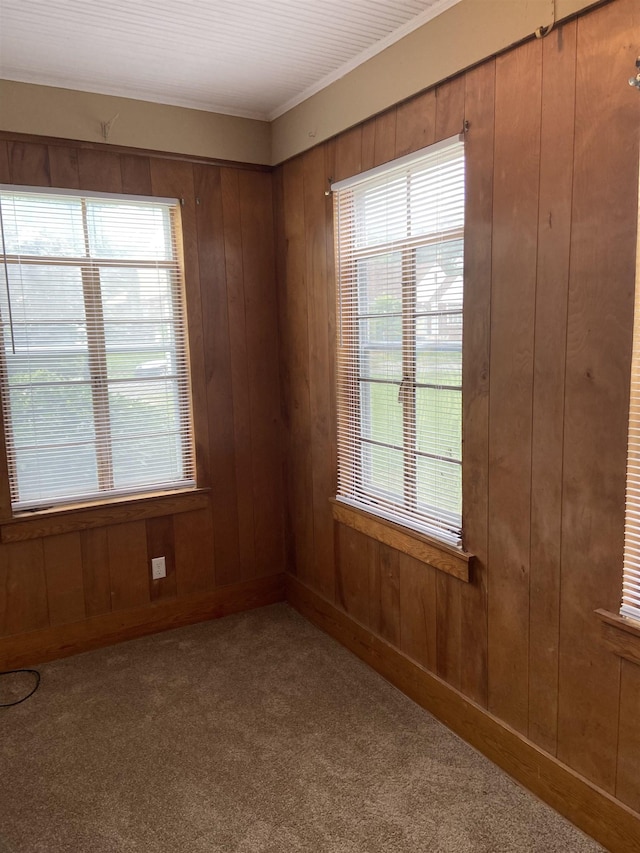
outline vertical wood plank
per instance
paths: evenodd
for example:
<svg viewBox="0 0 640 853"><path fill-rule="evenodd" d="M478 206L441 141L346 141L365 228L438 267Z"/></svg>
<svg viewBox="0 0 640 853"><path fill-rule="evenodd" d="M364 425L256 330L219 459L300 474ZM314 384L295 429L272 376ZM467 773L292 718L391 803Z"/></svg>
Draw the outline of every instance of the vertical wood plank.
<svg viewBox="0 0 640 853"><path fill-rule="evenodd" d="M335 142L335 173L332 176L335 182L357 174L362 170L362 126L359 125L339 135Z"/></svg>
<svg viewBox="0 0 640 853"><path fill-rule="evenodd" d="M491 353L489 491L489 516L491 520L488 545L490 576L488 628L489 656L488 708L521 733L528 731L528 699L531 435L538 195L540 136L541 62L542 43L532 41L496 59L496 86L493 245L493 275L491 299Z"/></svg>
<svg viewBox="0 0 640 853"><path fill-rule="evenodd" d="M286 274L288 259L287 242L285 236L285 212L283 168L279 167L272 175L273 182L276 256L275 260L278 319L278 336L280 391L280 406L282 425L282 453L284 498L283 502L285 543L284 547L286 571L295 575L297 571L295 560L295 538L293 530L293 510L291 486L293 482L292 459L290 436L291 413L291 393L292 381L290 369L289 353L292 347L292 330L288 324L289 309L287 295L287 285Z"/></svg>
<svg viewBox="0 0 640 853"><path fill-rule="evenodd" d="M216 584L214 553L214 539L211 513L207 510L198 510L193 512L181 513L174 516L176 573L177 577L177 589L180 596L212 589ZM219 585L224 583L224 577Z"/></svg>
<svg viewBox="0 0 640 853"><path fill-rule="evenodd" d="M462 610L461 585L455 578L437 571L435 582L436 588L436 672L456 688L460 687L462 644ZM436 107L435 136L436 140L446 139L461 131L464 119L465 97L465 78L461 76L446 83L436 89Z"/></svg>
<svg viewBox="0 0 640 853"><path fill-rule="evenodd" d="M396 144L396 109L395 107L375 117L374 156L374 165L377 166L392 160L395 156Z"/></svg>
<svg viewBox="0 0 640 853"><path fill-rule="evenodd" d="M175 597L177 593L177 584L175 558L175 541L173 516L163 516L157 518L147 519L146 524L147 558L150 566L153 558L165 556L166 577L154 580L150 574L150 601L157 601Z"/></svg>
<svg viewBox="0 0 640 853"><path fill-rule="evenodd" d="M48 147L51 186L62 188L76 189L80 188L78 157L77 149L73 147L52 145Z"/></svg>
<svg viewBox="0 0 640 853"><path fill-rule="evenodd" d="M461 582L450 576L437 571L435 583L436 587L436 671L438 675L458 690L461 683L462 629L462 615Z"/></svg>
<svg viewBox="0 0 640 853"><path fill-rule="evenodd" d="M368 626L370 622L370 583L371 567L377 565L379 557L379 544L363 534L343 525L336 525L336 556L337 566L336 589L336 604L356 620Z"/></svg>
<svg viewBox="0 0 640 853"><path fill-rule="evenodd" d="M395 156L399 157L416 151L435 142L436 98L434 88L397 106L396 121Z"/></svg>
<svg viewBox="0 0 640 853"><path fill-rule="evenodd" d="M529 697L529 738L555 755L557 740L559 631L564 393L573 163L575 95L576 21L554 30L543 42L543 60L540 175L532 430L530 604Z"/></svg>
<svg viewBox="0 0 640 853"><path fill-rule="evenodd" d="M560 599L560 634L558 758L610 793L615 787L620 681L620 663L603 649L593 610L598 607L616 611L620 600L623 545L625 477L638 199L638 139L640 135L640 112L637 108L637 93L622 84L635 60L635 49L628 34L640 30L640 10L634 0L619 0L578 19L577 35L575 147L565 388L565 420L562 510L562 579Z"/></svg>
<svg viewBox="0 0 640 853"><path fill-rule="evenodd" d="M305 281L306 261L304 209L304 175L302 158L298 158L283 165L284 240L286 244L285 273L284 286L281 291L281 313L286 331L286 349L284 355L288 365L287 407L286 411L289 449L287 472L289 488L288 516L292 539L293 559L297 575L304 583L313 582L314 566L314 535L312 505L309 500L313 487L311 456L309 373L308 294Z"/></svg>
<svg viewBox="0 0 640 853"><path fill-rule="evenodd" d="M376 121L375 117L362 124L362 141L361 164L361 171L365 171L375 166L375 143Z"/></svg>
<svg viewBox="0 0 640 853"><path fill-rule="evenodd" d="M85 602L85 610L87 617L98 615L111 611L111 589L107 532L106 528L97 528L83 531L80 535L83 571L83 583Z"/></svg>
<svg viewBox="0 0 640 853"><path fill-rule="evenodd" d="M47 537L43 540L43 549L49 613L49 621L52 626L78 621L85 618L85 608L81 540L79 533L74 532Z"/></svg>
<svg viewBox="0 0 640 853"><path fill-rule="evenodd" d="M241 578L250 578L253 574L256 557L256 543L254 519L253 476L252 471L254 450L252 444L251 397L252 390L249 378L248 349L243 260L243 239L240 206L240 191L237 169L221 169L221 180L224 232L224 250L227 305L229 326L230 370L237 492L239 551ZM277 382L272 390L275 395L277 389Z"/></svg>
<svg viewBox="0 0 640 853"><path fill-rule="evenodd" d="M122 193L138 195L151 195L152 191L151 175L149 158L136 155L128 155L124 154L120 156L120 163L122 186Z"/></svg>
<svg viewBox="0 0 640 853"><path fill-rule="evenodd" d="M146 526L144 521L135 521L111 526L107 530L107 536L111 589L112 611L143 606L150 602L150 563L147 558L147 547Z"/></svg>
<svg viewBox="0 0 640 853"><path fill-rule="evenodd" d="M436 605L435 569L405 554L400 554L399 560L400 580L400 614L401 630L400 645L403 653L435 673L437 664Z"/></svg>
<svg viewBox="0 0 640 853"><path fill-rule="evenodd" d="M401 642L400 621L400 585L399 552L381 543L378 547L379 556L378 560L370 564L369 607L369 623L371 630L392 644L399 647Z"/></svg>
<svg viewBox="0 0 640 853"><path fill-rule="evenodd" d="M112 192L117 193L122 192L122 179L120 165L120 156L115 153L103 150L85 149L80 148L78 152L78 165L81 189L103 192Z"/></svg>
<svg viewBox="0 0 640 853"><path fill-rule="evenodd" d="M198 486L210 486L210 462L209 431L204 350L203 305L201 298L201 290L196 219L196 204L192 166L188 163L152 158L150 164L152 194L165 197L182 199L181 214L182 249L185 280L185 298L187 309L187 316L193 421L196 459L196 474Z"/></svg>
<svg viewBox="0 0 640 853"><path fill-rule="evenodd" d="M254 565L250 577L266 576L282 570L284 562L284 496L281 411L280 399L278 311L273 238L274 230L272 180L267 173L246 171L239 175L248 367L250 390L250 413L252 456L252 489L256 543Z"/></svg>
<svg viewBox="0 0 640 853"><path fill-rule="evenodd" d="M629 807L640 813L640 774L637 770L640 766L640 727L639 723L640 700L640 666L623 659L621 665L620 713L619 718L619 736L617 748L617 763L616 796Z"/></svg>
<svg viewBox="0 0 640 853"><path fill-rule="evenodd" d="M197 231L205 348L205 362L209 428L209 444L211 452L211 469L215 485L212 491L216 577L219 583L229 583L241 580L236 466L235 457L229 323L225 267L225 253L221 174L218 167L196 166L194 170L196 191L199 202L197 209Z"/></svg>
<svg viewBox="0 0 640 853"><path fill-rule="evenodd" d="M488 638L487 634L488 584L487 559L488 537L489 413L491 313L493 181L495 89L495 61L489 61L474 69L465 76L465 116L471 127L465 139L466 174L464 331L463 338L463 519L465 548L475 555L471 583L461 588L461 634L462 648L460 688L484 708L487 703L487 670Z"/></svg>
<svg viewBox="0 0 640 853"><path fill-rule="evenodd" d="M329 348L328 352L329 370L329 438L328 455L331 460L327 474L327 487L330 494L335 497L337 490L337 386L335 379L337 372L337 320L336 265L333 198L329 196L325 198L325 233L327 294L327 315L326 320ZM325 174L334 175L336 168L336 142L330 139L325 145ZM326 595L330 601L335 601L335 583L336 579L335 562L335 537L333 539L334 551L331 567L331 576ZM336 533L334 524L332 534Z"/></svg>
<svg viewBox="0 0 640 853"><path fill-rule="evenodd" d="M8 145L9 161L11 177L11 183L36 186L51 186L47 145L35 143L11 142Z"/></svg>
<svg viewBox="0 0 640 853"><path fill-rule="evenodd" d="M12 182L10 170L9 158L8 143L4 140L0 140L0 183L10 184Z"/></svg>
<svg viewBox="0 0 640 853"><path fill-rule="evenodd" d="M461 133L463 130L465 115L465 76L461 75L438 86L435 91L436 103L436 142Z"/></svg>
<svg viewBox="0 0 640 853"><path fill-rule="evenodd" d="M332 454L333 450L332 434L333 430L331 397L332 377L330 373L331 362L329 352L334 345L328 335L329 300L335 292L327 277L326 212L327 198L324 193L327 179L323 146L318 146L305 154L303 161L306 264L308 348L312 469L312 498L314 522L314 566L313 587L322 594L331 597L334 589L333 560L334 553L333 532L334 527L329 500L332 494L336 461Z"/></svg>
<svg viewBox="0 0 640 853"><path fill-rule="evenodd" d="M42 545L42 539L15 543L0 547L0 636L18 634L45 628L49 624L46 583Z"/></svg>

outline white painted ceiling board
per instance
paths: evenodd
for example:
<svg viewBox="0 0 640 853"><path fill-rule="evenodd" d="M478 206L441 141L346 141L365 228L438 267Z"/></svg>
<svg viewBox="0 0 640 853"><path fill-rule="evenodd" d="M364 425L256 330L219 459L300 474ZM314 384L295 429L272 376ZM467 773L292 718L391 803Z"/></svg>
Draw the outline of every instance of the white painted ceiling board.
<svg viewBox="0 0 640 853"><path fill-rule="evenodd" d="M273 119L460 0L255 0L111 0L0 0L0 78L113 95L261 119Z"/></svg>

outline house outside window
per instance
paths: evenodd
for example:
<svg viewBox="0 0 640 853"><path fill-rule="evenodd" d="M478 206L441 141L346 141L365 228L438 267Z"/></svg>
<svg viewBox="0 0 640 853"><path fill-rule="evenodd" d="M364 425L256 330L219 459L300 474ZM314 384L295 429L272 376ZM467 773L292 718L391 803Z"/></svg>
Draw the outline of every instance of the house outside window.
<svg viewBox="0 0 640 853"><path fill-rule="evenodd" d="M462 337L464 206L464 144L457 137L334 185L338 280L338 499L451 544L461 544L462 422Z"/></svg>
<svg viewBox="0 0 640 853"><path fill-rule="evenodd" d="M0 375L5 438L13 512L194 486L194 462L182 273L179 252L180 210L176 200L2 186L0 190L0 222L2 233L2 279L0 283Z"/></svg>

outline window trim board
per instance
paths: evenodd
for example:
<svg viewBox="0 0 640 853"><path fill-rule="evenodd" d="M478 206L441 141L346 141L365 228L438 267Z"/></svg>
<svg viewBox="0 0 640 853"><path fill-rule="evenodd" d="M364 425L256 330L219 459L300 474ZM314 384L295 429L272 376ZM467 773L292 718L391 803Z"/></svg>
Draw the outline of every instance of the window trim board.
<svg viewBox="0 0 640 853"><path fill-rule="evenodd" d="M468 583L472 582L472 571L475 558L473 554L455 548L410 528L405 527L346 503L337 498L331 498L330 502L334 521L349 527L422 562L463 582Z"/></svg>

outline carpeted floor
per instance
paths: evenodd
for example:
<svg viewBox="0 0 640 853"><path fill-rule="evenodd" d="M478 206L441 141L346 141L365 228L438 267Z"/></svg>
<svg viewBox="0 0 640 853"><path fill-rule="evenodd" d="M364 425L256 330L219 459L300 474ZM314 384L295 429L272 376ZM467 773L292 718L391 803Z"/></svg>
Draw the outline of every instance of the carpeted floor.
<svg viewBox="0 0 640 853"><path fill-rule="evenodd" d="M490 853L589 853L603 849L533 797L350 654L283 604L200 624L43 665L41 687L29 701L0 713L0 850L7 853L295 853Z"/></svg>

